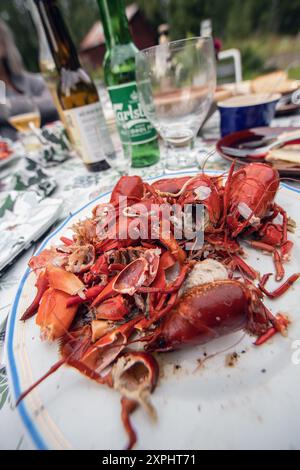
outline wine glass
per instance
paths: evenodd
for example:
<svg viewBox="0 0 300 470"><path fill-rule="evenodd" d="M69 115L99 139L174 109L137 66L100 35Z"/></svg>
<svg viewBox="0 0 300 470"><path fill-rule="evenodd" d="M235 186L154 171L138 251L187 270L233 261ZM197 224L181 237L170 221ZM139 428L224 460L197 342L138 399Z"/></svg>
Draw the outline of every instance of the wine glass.
<svg viewBox="0 0 300 470"><path fill-rule="evenodd" d="M208 37L195 37L187 39L170 42L139 51L136 56L136 78L139 95L143 110L146 116L162 137L167 146L167 156L166 165L168 169L175 170L196 165L196 155L193 151L195 138L208 113L212 103L216 85L216 72L214 48L212 38Z"/></svg>
<svg viewBox="0 0 300 470"><path fill-rule="evenodd" d="M41 125L41 117L40 112L34 100L30 97L21 96L20 98L11 97L7 102L8 112L8 121L19 133L24 146L29 151L34 150L41 145L40 144L39 129Z"/></svg>

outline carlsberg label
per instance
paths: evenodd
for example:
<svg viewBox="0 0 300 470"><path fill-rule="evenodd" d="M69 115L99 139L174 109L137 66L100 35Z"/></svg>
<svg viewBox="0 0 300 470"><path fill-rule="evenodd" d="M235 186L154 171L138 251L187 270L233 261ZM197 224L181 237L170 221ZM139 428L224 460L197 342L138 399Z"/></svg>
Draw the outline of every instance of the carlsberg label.
<svg viewBox="0 0 300 470"><path fill-rule="evenodd" d="M126 133L129 133L132 145L137 145L149 142L157 138L157 134L155 130L144 114L142 107L139 100L137 89L136 82L132 82L124 84L108 87L109 92L121 138L123 138L125 144L127 136ZM124 124L126 124L125 130L124 128Z"/></svg>

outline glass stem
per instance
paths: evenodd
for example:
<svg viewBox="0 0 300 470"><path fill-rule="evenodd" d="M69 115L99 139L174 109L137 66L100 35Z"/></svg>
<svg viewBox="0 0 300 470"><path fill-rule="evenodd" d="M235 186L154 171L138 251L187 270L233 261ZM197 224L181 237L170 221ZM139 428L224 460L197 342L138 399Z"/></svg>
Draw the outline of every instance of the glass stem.
<svg viewBox="0 0 300 470"><path fill-rule="evenodd" d="M186 141L179 143L174 144L172 141L165 141L167 149L167 153L166 166L170 170L183 169L190 167L194 167L196 165L196 161L195 156L193 151L194 147L195 139L194 137Z"/></svg>

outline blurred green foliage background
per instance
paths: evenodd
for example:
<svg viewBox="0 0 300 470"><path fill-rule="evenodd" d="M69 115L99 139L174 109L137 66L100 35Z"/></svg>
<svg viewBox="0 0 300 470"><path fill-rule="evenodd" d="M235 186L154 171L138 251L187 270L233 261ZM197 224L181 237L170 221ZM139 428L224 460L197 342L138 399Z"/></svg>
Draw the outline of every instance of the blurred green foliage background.
<svg viewBox="0 0 300 470"><path fill-rule="evenodd" d="M222 40L223 48L238 47L242 53L244 78L250 78L264 71L290 66L290 75L296 78L300 78L300 0L136 0L138 4L152 25L156 28L163 22L168 22L171 27L171 35L172 39L182 38L188 35L199 35L200 29L200 23L202 19L211 18L213 25L214 35ZM17 44L22 54L26 67L33 71L37 70L37 38L28 13L26 9L26 1L20 0L0 0L0 16L7 21L13 30ZM75 42L78 45L93 24L99 17L96 0L58 0L61 6ZM127 4L133 3L129 0Z"/></svg>

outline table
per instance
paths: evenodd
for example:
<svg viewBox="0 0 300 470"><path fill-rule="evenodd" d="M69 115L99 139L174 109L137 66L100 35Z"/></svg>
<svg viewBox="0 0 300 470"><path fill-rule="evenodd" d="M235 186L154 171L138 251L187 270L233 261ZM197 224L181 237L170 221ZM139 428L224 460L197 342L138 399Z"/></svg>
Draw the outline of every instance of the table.
<svg viewBox="0 0 300 470"><path fill-rule="evenodd" d="M0 279L0 420L1 424L0 431L0 449L19 449L28 450L34 448L33 444L28 436L18 413L15 409L13 399L10 394L7 378L5 365L4 348L6 321L19 282L25 271L27 263L38 247L41 241L35 243L19 258L14 263ZM47 169L47 173L57 181L57 187L52 196L63 199L63 212L52 228L52 230L71 212L79 208L102 193L111 189L119 177L116 172L104 173L89 173L79 159L73 158L54 167ZM205 154L211 143L219 138L219 116L217 111L207 122L201 133L204 139L197 139L197 147L199 151L199 163L204 160ZM300 114L287 117L276 118L272 122L271 126L300 126ZM139 170L134 169L133 174L139 174L144 178L161 175L163 170L162 164ZM229 163L216 154L209 161L205 168L221 170L228 170ZM14 164L9 171L17 171ZM300 187L300 180L299 183L292 183Z"/></svg>

